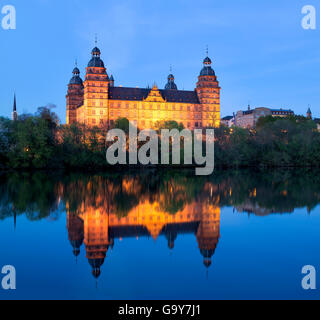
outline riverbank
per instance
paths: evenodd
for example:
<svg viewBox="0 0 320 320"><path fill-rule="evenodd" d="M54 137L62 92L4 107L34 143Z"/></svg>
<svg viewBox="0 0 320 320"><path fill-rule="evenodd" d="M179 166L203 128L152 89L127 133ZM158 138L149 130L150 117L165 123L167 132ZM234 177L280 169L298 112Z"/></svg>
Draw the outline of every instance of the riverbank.
<svg viewBox="0 0 320 320"><path fill-rule="evenodd" d="M131 169L150 169L156 166L124 165L111 166L107 163L106 156L107 144L105 140L107 131L96 127L89 127L80 124L66 125L60 125L56 117L48 110L41 110L34 116L23 117L14 122L6 119L0 119L0 169L5 170L11 169L18 170L43 169L50 170L83 170L89 172L103 170L111 171L115 170L119 171ZM306 118L293 116L286 118L275 118L269 117L261 118L256 128L250 129L221 127L215 129L215 168L221 168L296 168L303 167L318 168L320 163L320 133L315 122ZM186 169L198 167L195 163L194 165L156 165L165 169L171 168ZM181 163L184 163L184 144L181 140ZM141 148L143 144L139 143L137 148ZM202 150L206 150L205 141ZM125 133L127 128L121 128ZM161 159L159 148L159 159Z"/></svg>

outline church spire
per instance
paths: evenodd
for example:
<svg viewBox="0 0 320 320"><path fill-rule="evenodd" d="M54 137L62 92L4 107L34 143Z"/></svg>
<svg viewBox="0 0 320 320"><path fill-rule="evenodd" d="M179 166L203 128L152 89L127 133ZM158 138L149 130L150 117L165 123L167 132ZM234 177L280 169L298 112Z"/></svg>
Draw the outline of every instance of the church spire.
<svg viewBox="0 0 320 320"><path fill-rule="evenodd" d="M14 94L14 99L13 112L16 112L16 94Z"/></svg>
<svg viewBox="0 0 320 320"><path fill-rule="evenodd" d="M13 109L12 116L12 120L15 121L18 119L18 116L16 104L16 94L14 94L14 98Z"/></svg>

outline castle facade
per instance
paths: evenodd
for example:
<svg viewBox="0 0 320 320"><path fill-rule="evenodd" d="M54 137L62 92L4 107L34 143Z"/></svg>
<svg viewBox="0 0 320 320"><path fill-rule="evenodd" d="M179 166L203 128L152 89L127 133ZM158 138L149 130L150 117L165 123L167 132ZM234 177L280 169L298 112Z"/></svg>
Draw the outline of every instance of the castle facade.
<svg viewBox="0 0 320 320"><path fill-rule="evenodd" d="M115 121L120 118L126 118L137 127L141 129L153 128L158 121L175 121L183 124L185 128L192 129L220 126L220 88L215 72L212 68L212 60L206 56L194 91L178 90L174 76L170 73L166 87L162 90L155 85L151 88L139 88L117 87L113 76L109 76L103 62L99 48L95 47L92 51L92 57L86 69L85 82L80 78L80 70L76 67L73 71L73 76L68 85L67 100L67 124L82 123L89 126L112 127Z"/></svg>

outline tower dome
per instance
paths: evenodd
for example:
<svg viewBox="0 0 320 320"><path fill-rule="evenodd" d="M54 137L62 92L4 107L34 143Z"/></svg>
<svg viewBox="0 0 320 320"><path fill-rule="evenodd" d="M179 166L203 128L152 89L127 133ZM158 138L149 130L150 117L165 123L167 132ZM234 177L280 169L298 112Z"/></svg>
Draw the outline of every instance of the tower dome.
<svg viewBox="0 0 320 320"><path fill-rule="evenodd" d="M212 63L211 59L207 56L204 60L203 64L204 62L204 65L211 65Z"/></svg>
<svg viewBox="0 0 320 320"><path fill-rule="evenodd" d="M204 66L200 73L200 76L215 76L215 73L211 66L212 65L212 61L208 56L204 59L203 64Z"/></svg>
<svg viewBox="0 0 320 320"><path fill-rule="evenodd" d="M69 84L74 84L83 85L83 82L80 76L80 70L76 66L73 70L73 76L70 81Z"/></svg>
<svg viewBox="0 0 320 320"><path fill-rule="evenodd" d="M173 74L169 74L168 78L168 82L165 87L165 90L178 90L177 86L174 81L175 79L174 75Z"/></svg>
<svg viewBox="0 0 320 320"><path fill-rule="evenodd" d="M100 55L101 57L101 52L99 48L95 47L92 51L92 59L89 61L88 66L89 67L95 67L104 68L104 62L101 60Z"/></svg>
<svg viewBox="0 0 320 320"><path fill-rule="evenodd" d="M104 259L89 259L89 263L92 268L92 274L96 279L100 276L101 272L101 266L103 265L104 261Z"/></svg>
<svg viewBox="0 0 320 320"><path fill-rule="evenodd" d="M75 75L80 75L80 70L76 67L74 68L72 73Z"/></svg>
<svg viewBox="0 0 320 320"><path fill-rule="evenodd" d="M96 48L93 48L92 53L93 56L100 56L101 54L101 52L99 48L98 47L94 47Z"/></svg>

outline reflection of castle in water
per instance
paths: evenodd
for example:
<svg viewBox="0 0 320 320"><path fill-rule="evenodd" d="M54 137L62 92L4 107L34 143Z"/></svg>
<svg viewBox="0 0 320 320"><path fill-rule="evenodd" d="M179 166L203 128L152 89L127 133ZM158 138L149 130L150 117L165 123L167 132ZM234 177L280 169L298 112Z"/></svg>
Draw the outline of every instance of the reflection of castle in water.
<svg viewBox="0 0 320 320"><path fill-rule="evenodd" d="M115 239L150 236L155 240L160 236L165 236L168 241L168 246L172 251L175 241L179 234L195 234L199 249L204 259L204 265L208 268L211 264L211 260L217 246L220 236L220 208L208 198L204 200L195 200L191 203L187 204L180 210L174 214L167 213L161 208L161 204L157 201L152 202L146 199L142 199L139 204L130 210L128 214L124 217L119 216L108 199L101 199L99 195L96 203L103 203L101 207L97 207L83 203L80 212L76 213L67 210L67 226L69 235L69 239L73 247L74 256L79 256L81 244L85 243L86 254L88 261L92 268L93 277L99 277L108 249L113 248Z"/></svg>

